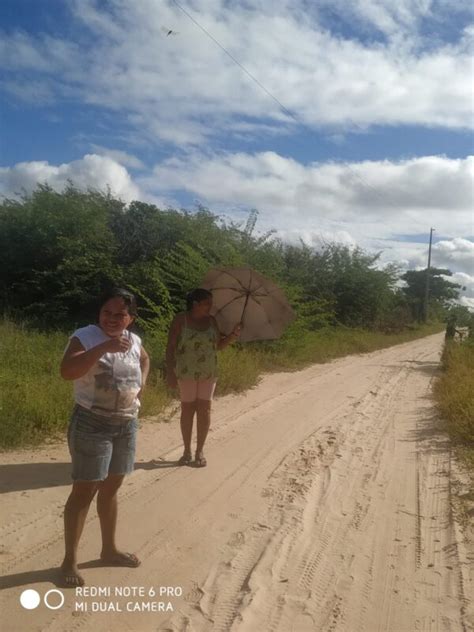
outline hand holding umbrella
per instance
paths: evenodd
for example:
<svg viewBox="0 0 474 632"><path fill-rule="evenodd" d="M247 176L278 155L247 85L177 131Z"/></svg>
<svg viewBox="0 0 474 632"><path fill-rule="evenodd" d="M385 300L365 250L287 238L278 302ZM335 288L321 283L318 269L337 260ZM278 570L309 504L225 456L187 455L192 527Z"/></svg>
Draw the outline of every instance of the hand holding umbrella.
<svg viewBox="0 0 474 632"><path fill-rule="evenodd" d="M239 337L241 333L242 329L242 323L237 323L239 324L235 325L231 332L228 334L221 333L221 337L217 345L217 350L221 350L225 348L230 344L236 341Z"/></svg>
<svg viewBox="0 0 474 632"><path fill-rule="evenodd" d="M234 328L231 333L231 335L237 338L240 336L242 329L242 323L238 323Z"/></svg>

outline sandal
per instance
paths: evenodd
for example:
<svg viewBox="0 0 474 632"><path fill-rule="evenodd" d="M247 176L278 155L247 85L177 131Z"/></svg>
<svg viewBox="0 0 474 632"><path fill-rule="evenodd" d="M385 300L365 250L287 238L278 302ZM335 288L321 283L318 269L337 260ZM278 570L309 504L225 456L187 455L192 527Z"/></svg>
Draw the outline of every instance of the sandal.
<svg viewBox="0 0 474 632"><path fill-rule="evenodd" d="M191 453L189 453L185 452L178 461L178 465L185 465L189 464L192 460L192 456Z"/></svg>
<svg viewBox="0 0 474 632"><path fill-rule="evenodd" d="M207 461L203 454L201 452L198 456L198 453L196 453L195 458L195 463L196 467L203 467L207 466Z"/></svg>
<svg viewBox="0 0 474 632"><path fill-rule="evenodd" d="M116 566L136 568L140 565L140 561L135 554L131 553L126 553L118 552L110 556L102 557L100 558L103 563L108 566Z"/></svg>
<svg viewBox="0 0 474 632"><path fill-rule="evenodd" d="M64 570L62 567L60 570L60 577L61 587L66 588L75 588L84 586L85 582L82 576L76 571L72 569Z"/></svg>

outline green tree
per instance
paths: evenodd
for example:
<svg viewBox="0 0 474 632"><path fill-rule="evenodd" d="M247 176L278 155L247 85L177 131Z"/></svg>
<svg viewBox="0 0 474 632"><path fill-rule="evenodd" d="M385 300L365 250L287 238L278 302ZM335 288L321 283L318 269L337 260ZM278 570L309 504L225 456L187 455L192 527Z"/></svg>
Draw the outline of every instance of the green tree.
<svg viewBox="0 0 474 632"><path fill-rule="evenodd" d="M433 315L442 315L452 302L458 298L461 285L452 282L443 277L452 277L452 273L449 269L434 268L430 268L429 289L429 312ZM412 270L407 271L401 278L406 284L402 291L403 291L408 300L412 310L412 315L414 319L421 321L423 317L423 307L425 298L426 280L427 269L418 271Z"/></svg>
<svg viewBox="0 0 474 632"><path fill-rule="evenodd" d="M456 304L451 304L446 311L446 320L453 318L457 325L463 327L468 327L474 315L467 307L462 305Z"/></svg>
<svg viewBox="0 0 474 632"><path fill-rule="evenodd" d="M398 276L397 269L390 267L381 269L376 266L380 255L369 254L358 248L352 248L339 244L325 244L318 252L303 245L299 248L291 247L285 249L288 276L291 282L296 282L304 288L304 293L308 301L317 301L320 305L324 304L326 310L332 311L334 321L351 327L375 327L395 300L395 286Z"/></svg>
<svg viewBox="0 0 474 632"><path fill-rule="evenodd" d="M136 262L153 260L158 256L163 256L172 251L177 243L187 238L191 232L188 219L186 214L175 210L160 210L155 205L136 201L132 201L127 209L115 209L110 218L110 227L118 244L117 260L120 264L126 266Z"/></svg>
<svg viewBox="0 0 474 632"><path fill-rule="evenodd" d="M94 298L110 284L120 284L135 291L139 299L140 323L143 329L156 329L160 346L167 324L175 311L183 309L186 292L200 284L208 269L217 266L250 266L276 282L285 292L298 315L298 327L308 330L340 324L347 326L393 330L408 322L407 308L416 300L417 272L413 278L407 273L407 287L403 293L395 287L400 273L393 267L380 268L379 256L339 244L325 244L317 250L301 243L294 245L285 244L270 231L260 234L254 232L259 212L252 210L245 225L228 222L201 206L194 212L170 209L161 210L154 205L136 201L127 206L108 192L80 191L71 185L60 194L44 184L19 200L4 200L0 205L0 308L19 319L33 320L38 324L64 327L90 320ZM432 286L434 296L442 292L435 277Z"/></svg>
<svg viewBox="0 0 474 632"><path fill-rule="evenodd" d="M109 213L122 209L124 204L108 195L96 191L80 192L70 184L63 193L57 193L46 185L41 185L30 195L25 194L21 200L5 200L0 206L0 249L2 261L0 268L0 300L2 309L20 318L53 325L79 317L85 307L89 305L105 285L113 283L117 275L114 259L116 244L108 225Z"/></svg>

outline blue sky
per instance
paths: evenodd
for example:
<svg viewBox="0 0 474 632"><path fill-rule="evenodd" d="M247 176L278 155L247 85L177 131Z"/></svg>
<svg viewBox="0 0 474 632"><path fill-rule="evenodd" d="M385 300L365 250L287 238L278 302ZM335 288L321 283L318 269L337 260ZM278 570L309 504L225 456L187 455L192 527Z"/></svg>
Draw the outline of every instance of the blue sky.
<svg viewBox="0 0 474 632"><path fill-rule="evenodd" d="M282 238L317 245L323 240L333 239L383 252L382 261L396 261L407 268L424 265L429 227L436 227L433 265L450 268L468 289L461 301L474 307L473 228L472 50L473 14L469 2L440 0L288 0L232 2L213 0L175 2L164 0L2 0L0 7L1 34L0 57L1 121L0 194L9 195L44 180L60 190L69 178L80 186L111 187L121 198L149 200L163 207L202 204L227 217L244 219L250 208L259 209L259 230L276 229ZM253 81L214 41L214 37L258 82Z"/></svg>

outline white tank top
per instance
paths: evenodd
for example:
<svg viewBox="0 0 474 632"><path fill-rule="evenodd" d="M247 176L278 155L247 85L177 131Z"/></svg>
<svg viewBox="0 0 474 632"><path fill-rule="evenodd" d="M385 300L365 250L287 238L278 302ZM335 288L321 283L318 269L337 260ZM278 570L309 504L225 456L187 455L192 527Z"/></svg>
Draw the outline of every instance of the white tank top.
<svg viewBox="0 0 474 632"><path fill-rule="evenodd" d="M137 416L140 405L137 395L141 388L142 379L140 363L141 347L141 338L125 329L124 335L128 337L131 343L130 349L125 353L105 353L85 375L74 381L74 397L77 404L99 415L127 418L133 418ZM110 339L98 325L89 325L75 331L71 337L79 340L86 351Z"/></svg>

